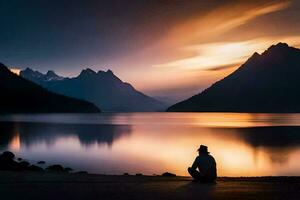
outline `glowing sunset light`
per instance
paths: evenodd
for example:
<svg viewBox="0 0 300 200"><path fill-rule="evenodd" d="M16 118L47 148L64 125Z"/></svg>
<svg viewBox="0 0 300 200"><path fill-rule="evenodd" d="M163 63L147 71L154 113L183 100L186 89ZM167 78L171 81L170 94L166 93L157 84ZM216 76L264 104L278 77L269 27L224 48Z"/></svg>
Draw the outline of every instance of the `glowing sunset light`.
<svg viewBox="0 0 300 200"><path fill-rule="evenodd" d="M22 70L15 68L11 68L10 71L18 75L20 75L20 71Z"/></svg>
<svg viewBox="0 0 300 200"><path fill-rule="evenodd" d="M119 159L131 160L135 163L138 161L148 165L137 165L148 174L155 173L162 173L168 170L180 175L188 175L186 169L193 161L197 154L196 150L200 142L209 146L210 150L217 160L218 166L218 174L221 176L256 176L277 173L281 170L280 166L275 166L270 159L270 153L275 149L254 148L243 140L239 134L238 129L227 129L229 130L210 128L199 129L195 127L175 127L177 126L160 127L159 130L165 133L158 139L155 133L155 128L145 127L135 127L130 138L121 139L113 149L113 155ZM278 159L283 159L284 155L278 155ZM289 164L292 161L286 160ZM286 171L286 173L291 173L291 171ZM294 157L297 155L290 154ZM291 149L286 150L291 152Z"/></svg>
<svg viewBox="0 0 300 200"><path fill-rule="evenodd" d="M261 39L241 42L223 43L212 43L196 45L187 46L181 50L191 52L194 54L192 57L179 60L159 65L156 65L156 67L172 67L188 69L198 69L205 70L213 68L221 68L225 66L229 66L231 67L242 64L244 62L255 52L261 53L265 50L277 40L267 39ZM289 42L291 44L297 45L300 37L293 37L291 38L283 38L280 40Z"/></svg>
<svg viewBox="0 0 300 200"><path fill-rule="evenodd" d="M165 40L171 43L178 43L179 45L195 43L202 43L208 40L216 40L228 31L233 30L244 24L249 23L250 21L267 14L275 12L286 9L290 5L290 1L283 1L279 2L267 3L260 5L246 3L244 4L226 4L222 6L216 8L212 10L204 15L196 15L192 18L178 25L171 29Z"/></svg>
<svg viewBox="0 0 300 200"><path fill-rule="evenodd" d="M18 133L16 133L12 138L9 144L9 146L12 150L17 151L19 151L21 147L21 145L20 134Z"/></svg>
<svg viewBox="0 0 300 200"><path fill-rule="evenodd" d="M184 51L189 51L194 53L195 55L192 57L163 64L156 66L161 67L175 67L189 69L202 69L206 70L212 68L220 67L225 66L233 66L242 63L250 55L258 49L263 50L267 46L259 43L251 42L239 42L235 43L217 43L196 45L190 46L183 48Z"/></svg>

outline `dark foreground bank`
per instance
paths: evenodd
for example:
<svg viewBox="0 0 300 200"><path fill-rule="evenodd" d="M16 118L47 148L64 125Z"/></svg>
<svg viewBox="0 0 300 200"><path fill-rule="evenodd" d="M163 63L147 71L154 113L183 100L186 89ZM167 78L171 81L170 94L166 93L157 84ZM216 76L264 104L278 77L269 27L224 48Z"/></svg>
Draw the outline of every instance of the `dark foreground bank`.
<svg viewBox="0 0 300 200"><path fill-rule="evenodd" d="M219 178L216 184L205 184L193 183L189 177L163 177L141 176L111 176L87 174L51 173L29 172L22 172L0 171L0 189L1 199L7 200L14 199L47 199L51 200L64 199L125 199L215 199L300 199L300 177L275 177L241 178Z"/></svg>

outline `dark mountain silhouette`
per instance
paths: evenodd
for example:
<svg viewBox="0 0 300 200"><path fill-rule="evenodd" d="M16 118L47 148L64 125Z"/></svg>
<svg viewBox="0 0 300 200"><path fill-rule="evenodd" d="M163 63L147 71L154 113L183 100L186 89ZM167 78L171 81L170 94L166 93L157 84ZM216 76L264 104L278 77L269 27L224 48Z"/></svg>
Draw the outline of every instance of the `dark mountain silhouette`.
<svg viewBox="0 0 300 200"><path fill-rule="evenodd" d="M68 97L50 92L40 86L17 75L13 73L4 65L0 62L0 89L1 93L0 104L0 113L59 113L66 112L64 113L77 112L79 113L84 112L101 112L98 108L91 103L73 98Z"/></svg>
<svg viewBox="0 0 300 200"><path fill-rule="evenodd" d="M50 70L45 74L39 73L41 72L31 70L30 68L26 68L26 69L22 71L22 76L25 77L31 77L31 81L38 83L45 81L62 80L64 79L64 77L58 76L55 72Z"/></svg>
<svg viewBox="0 0 300 200"><path fill-rule="evenodd" d="M289 46L283 43L279 43L272 46L262 54L254 53L243 65L230 75L212 85L201 93L174 105L167 109L167 111L181 112L185 111L192 112L196 111L203 112L287 112L300 112L300 80L299 76L300 72L300 50Z"/></svg>
<svg viewBox="0 0 300 200"><path fill-rule="evenodd" d="M161 111L165 110L167 106L162 102L148 96L138 91L131 85L119 79L111 70L106 71L100 71L96 72L90 69L83 70L77 77L71 78L65 78L57 76L54 72L56 78L47 78L48 73L44 74L28 68L20 72L21 76L29 80L33 81L54 92L69 96L86 100L92 102L103 110L106 111L123 111L127 112L142 111Z"/></svg>

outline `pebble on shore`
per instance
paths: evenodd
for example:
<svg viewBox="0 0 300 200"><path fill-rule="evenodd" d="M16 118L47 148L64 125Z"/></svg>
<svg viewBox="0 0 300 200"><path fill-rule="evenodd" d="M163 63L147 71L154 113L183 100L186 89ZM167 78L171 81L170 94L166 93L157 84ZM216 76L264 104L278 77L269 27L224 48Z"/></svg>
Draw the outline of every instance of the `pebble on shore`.
<svg viewBox="0 0 300 200"><path fill-rule="evenodd" d="M15 154L9 151L6 151L1 154L0 152L0 170L17 171L29 171L44 172L46 171L42 168L38 166L30 164L30 163L20 158L16 159L20 162L15 161ZM67 173L71 171L73 171L74 170L68 167L65 168L61 165L52 165L46 168L47 173L48 172L62 172ZM47 162L43 161L40 161L36 164L44 164Z"/></svg>

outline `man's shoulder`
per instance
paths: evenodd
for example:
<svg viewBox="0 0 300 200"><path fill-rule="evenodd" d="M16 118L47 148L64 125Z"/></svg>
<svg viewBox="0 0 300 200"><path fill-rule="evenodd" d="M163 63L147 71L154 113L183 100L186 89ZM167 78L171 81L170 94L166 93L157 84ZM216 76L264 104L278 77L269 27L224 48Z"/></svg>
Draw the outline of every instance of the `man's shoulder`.
<svg viewBox="0 0 300 200"><path fill-rule="evenodd" d="M204 155L200 155L196 157L198 158L195 159L213 159L214 161L214 157L212 155L208 154Z"/></svg>
<svg viewBox="0 0 300 200"><path fill-rule="evenodd" d="M209 155L210 160L215 163L216 162L214 157L211 155Z"/></svg>
<svg viewBox="0 0 300 200"><path fill-rule="evenodd" d="M195 158L198 160L202 160L207 158L207 156L205 155L199 155Z"/></svg>
<svg viewBox="0 0 300 200"><path fill-rule="evenodd" d="M203 160L203 157L200 155L198 155L195 160L198 162L201 160Z"/></svg>

